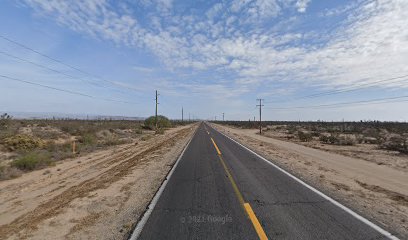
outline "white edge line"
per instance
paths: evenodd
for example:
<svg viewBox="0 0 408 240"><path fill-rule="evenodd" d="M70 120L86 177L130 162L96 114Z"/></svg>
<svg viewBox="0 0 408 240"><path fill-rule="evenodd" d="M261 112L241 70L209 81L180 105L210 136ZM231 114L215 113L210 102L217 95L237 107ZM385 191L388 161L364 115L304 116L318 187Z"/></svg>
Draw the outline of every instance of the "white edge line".
<svg viewBox="0 0 408 240"><path fill-rule="evenodd" d="M311 190L320 196L329 201L354 217L372 228L380 233L386 237L393 240L398 240L399 238L393 235L389 232L380 227L352 210L349 208L343 205L337 201L326 195L315 188L309 185L303 181L285 170L268 160L263 157L247 147L235 140L210 126L212 128L217 132L221 133L223 135L239 145L259 158L263 160L274 167L287 175L304 186Z"/></svg>
<svg viewBox="0 0 408 240"><path fill-rule="evenodd" d="M185 147L170 171L163 182L159 189L148 206L142 218L137 224L129 240L137 240L140 235L142 231L144 226L147 222L153 210L157 203L167 184L169 180L176 168L181 159L184 154L190 143L194 137L199 127L197 127L197 128L193 135Z"/></svg>

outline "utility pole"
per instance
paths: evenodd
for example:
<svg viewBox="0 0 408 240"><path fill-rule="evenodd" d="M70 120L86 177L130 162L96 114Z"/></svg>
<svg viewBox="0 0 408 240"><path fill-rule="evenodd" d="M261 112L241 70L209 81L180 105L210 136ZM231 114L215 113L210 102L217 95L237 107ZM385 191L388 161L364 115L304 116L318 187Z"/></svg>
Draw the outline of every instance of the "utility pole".
<svg viewBox="0 0 408 240"><path fill-rule="evenodd" d="M259 100L259 104L255 106L259 107L259 132L261 136L262 132L262 122L261 124L262 118L261 119L262 115L262 106L265 106L262 103L262 101L265 99L257 99L258 102Z"/></svg>
<svg viewBox="0 0 408 240"><path fill-rule="evenodd" d="M157 119L158 115L157 117L158 111L158 103L159 105L158 100L158 95L159 95L157 90L156 89L155 100L156 103L155 108L155 126L157 130L158 122L158 117Z"/></svg>
<svg viewBox="0 0 408 240"><path fill-rule="evenodd" d="M190 112L189 115L189 123L191 121L190 116Z"/></svg>
<svg viewBox="0 0 408 240"><path fill-rule="evenodd" d="M182 109L182 123L184 119L183 118L183 106Z"/></svg>
<svg viewBox="0 0 408 240"><path fill-rule="evenodd" d="M222 113L223 119L224 122L224 113Z"/></svg>

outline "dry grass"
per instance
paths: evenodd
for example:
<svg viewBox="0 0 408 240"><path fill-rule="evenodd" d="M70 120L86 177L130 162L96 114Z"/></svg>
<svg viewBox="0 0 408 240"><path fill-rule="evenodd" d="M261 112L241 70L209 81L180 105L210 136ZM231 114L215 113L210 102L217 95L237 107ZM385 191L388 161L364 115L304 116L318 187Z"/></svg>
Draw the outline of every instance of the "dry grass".
<svg viewBox="0 0 408 240"><path fill-rule="evenodd" d="M400 154L408 154L408 123L394 122L381 122L377 121L359 122L323 122L319 121L315 122L269 122L267 121L262 123L265 132L272 132L276 135L286 139L295 140L302 142L309 142L314 140L319 141L323 144L327 144L343 146L350 146L363 143L377 145L377 148L397 152ZM259 123L251 121L226 121L217 123L225 124L241 128L259 128Z"/></svg>
<svg viewBox="0 0 408 240"><path fill-rule="evenodd" d="M57 161L78 156L111 146L119 145L133 142L137 139L146 140L150 138L152 133L163 134L166 129L160 128L155 132L148 130L143 130L146 124L142 121L116 120L16 120L5 115L1 118L0 131L0 180L8 179L17 177L24 172L42 168L56 163ZM168 127L173 126L185 125L190 122L172 122L168 121ZM73 153L72 145L74 141L76 145L75 153Z"/></svg>

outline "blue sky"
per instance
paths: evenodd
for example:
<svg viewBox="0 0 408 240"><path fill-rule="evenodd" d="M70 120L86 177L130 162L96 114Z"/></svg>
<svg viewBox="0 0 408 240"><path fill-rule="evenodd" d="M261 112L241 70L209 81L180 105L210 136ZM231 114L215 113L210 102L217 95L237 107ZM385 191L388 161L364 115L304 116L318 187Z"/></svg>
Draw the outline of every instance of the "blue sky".
<svg viewBox="0 0 408 240"><path fill-rule="evenodd" d="M256 98L265 98L264 118L271 120L349 120L372 119L408 121L407 98L390 99L391 103L349 104L337 106L321 106L340 103L408 96L408 61L408 21L405 15L408 7L404 0L383 1L367 0L341 1L311 0L244 0L222 1L155 0L125 1L94 0L82 1L34 0L4 0L0 8L0 36L17 42L64 63L60 64L0 37L0 75L85 94L95 98L71 94L0 77L0 111L17 112L48 112L135 116L148 116L154 114L154 90L159 90L159 112L172 118L180 118L182 105L187 113L203 119L221 117L224 111L227 119L248 119L257 116ZM327 92L332 94L317 96L309 96Z"/></svg>

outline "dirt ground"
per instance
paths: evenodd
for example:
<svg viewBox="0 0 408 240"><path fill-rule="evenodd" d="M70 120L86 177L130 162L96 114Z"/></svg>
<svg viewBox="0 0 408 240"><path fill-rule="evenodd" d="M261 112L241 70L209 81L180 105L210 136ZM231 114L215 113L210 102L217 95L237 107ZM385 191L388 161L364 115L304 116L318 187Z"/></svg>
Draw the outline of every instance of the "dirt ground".
<svg viewBox="0 0 408 240"><path fill-rule="evenodd" d="M351 146L341 145L325 144L321 143L318 139L314 138L307 142L303 142L296 138L290 137L290 134L284 133L282 131L270 129L272 130L265 129L264 134L266 136L285 141L289 142L293 142L299 144L309 147L314 148L355 158L359 158L366 161L373 162L379 165L386 165L400 171L408 172L408 155L404 154L401 154L396 151L391 151L379 148L377 144L357 143Z"/></svg>
<svg viewBox="0 0 408 240"><path fill-rule="evenodd" d="M355 210L403 239L408 237L408 174L405 168L397 169L395 164L380 164L359 158L355 158L312 148L294 143L259 135L255 129L241 129L213 124L215 128L240 142L285 169L344 204ZM403 163L399 163L405 166L408 159ZM388 159L383 159L384 163Z"/></svg>
<svg viewBox="0 0 408 240"><path fill-rule="evenodd" d="M141 139L133 143L110 147L105 150L95 152L76 158L63 160L55 166L31 172L17 178L0 182L0 239L123 239L127 237L159 187L161 183L195 130L195 124L168 130L162 135L155 135L147 139Z"/></svg>

